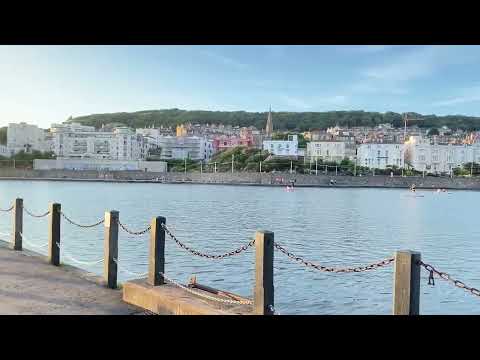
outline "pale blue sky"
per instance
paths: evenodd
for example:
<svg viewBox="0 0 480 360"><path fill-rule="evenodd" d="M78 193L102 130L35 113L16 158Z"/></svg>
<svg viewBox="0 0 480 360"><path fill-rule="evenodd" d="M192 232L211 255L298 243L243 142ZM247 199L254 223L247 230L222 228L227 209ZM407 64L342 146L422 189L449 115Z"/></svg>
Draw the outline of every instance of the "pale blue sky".
<svg viewBox="0 0 480 360"><path fill-rule="evenodd" d="M109 112L125 112L169 108L209 110L225 110L266 111L271 104L273 111L318 111L341 110L391 111L400 112L409 111L427 114L459 114L480 116L480 46L346 46L0 46L0 127L12 122L26 121L47 128L51 123L64 121L66 117Z"/></svg>

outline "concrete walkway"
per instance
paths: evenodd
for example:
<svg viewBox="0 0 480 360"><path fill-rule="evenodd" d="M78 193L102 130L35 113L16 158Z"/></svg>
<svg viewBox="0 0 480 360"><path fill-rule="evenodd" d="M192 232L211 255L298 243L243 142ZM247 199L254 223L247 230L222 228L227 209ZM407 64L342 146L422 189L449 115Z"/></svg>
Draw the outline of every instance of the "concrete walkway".
<svg viewBox="0 0 480 360"><path fill-rule="evenodd" d="M144 314L144 310L130 305L122 301L122 290L114 290L103 287L99 283L99 278L82 270L66 265L58 267L48 264L45 257L26 250L20 251L11 250L6 242L0 241L0 315L30 314L45 315L55 314L62 315L109 315Z"/></svg>

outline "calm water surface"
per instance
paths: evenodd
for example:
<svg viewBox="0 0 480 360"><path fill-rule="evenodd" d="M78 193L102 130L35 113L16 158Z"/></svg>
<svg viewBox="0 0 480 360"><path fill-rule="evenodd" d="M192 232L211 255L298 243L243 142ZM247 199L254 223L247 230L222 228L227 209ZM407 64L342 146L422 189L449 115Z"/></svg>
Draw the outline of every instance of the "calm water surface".
<svg viewBox="0 0 480 360"><path fill-rule="evenodd" d="M91 183L26 181L0 181L0 208L8 208L16 197L24 198L24 207L36 213L46 212L49 202L60 202L65 214L81 224L94 223L103 217L106 210L119 210L122 222L134 230L144 229L153 216L166 216L168 225L180 240L193 248L210 253L222 253L241 246L251 239L258 228L274 231L276 241L307 260L329 266L349 266L362 265L389 257L398 249L409 249L422 252L422 259L474 287L480 287L480 232L477 215L480 192L460 191L444 194L418 191L425 197L412 197L406 190L374 189L297 188L294 192L287 192L282 188L237 186ZM334 274L322 273L293 262L280 253L275 251L275 309L282 314L391 314L393 266L363 273ZM214 261L191 256L171 241L166 242L166 273L176 280L187 282L191 275L196 275L199 282L251 297L254 283L254 251L250 249L242 255ZM437 279L435 287L427 286L428 273L422 270L421 297L421 314L480 314L480 299ZM104 265L82 266L67 259L66 254L90 263L103 257L103 227L81 229L62 221L63 261L101 275ZM142 273L147 272L148 234L138 237L119 232L119 259L121 266L129 272ZM24 214L24 233L27 240L36 245L46 244L48 218L36 219ZM4 239L11 230L11 216L0 212L0 238ZM121 281L136 277L122 271L119 275ZM27 248L46 254L45 248L40 249L24 244Z"/></svg>

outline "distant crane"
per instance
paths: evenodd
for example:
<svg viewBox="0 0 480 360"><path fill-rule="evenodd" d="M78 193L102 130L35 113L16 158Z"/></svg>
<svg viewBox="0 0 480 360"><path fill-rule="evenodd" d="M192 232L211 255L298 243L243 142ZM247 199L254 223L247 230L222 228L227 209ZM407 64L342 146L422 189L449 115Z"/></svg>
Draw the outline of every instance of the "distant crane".
<svg viewBox="0 0 480 360"><path fill-rule="evenodd" d="M408 118L408 114L410 113L403 113L404 125L404 142L406 141L407 125L407 121L410 120L422 120L424 119L416 118Z"/></svg>

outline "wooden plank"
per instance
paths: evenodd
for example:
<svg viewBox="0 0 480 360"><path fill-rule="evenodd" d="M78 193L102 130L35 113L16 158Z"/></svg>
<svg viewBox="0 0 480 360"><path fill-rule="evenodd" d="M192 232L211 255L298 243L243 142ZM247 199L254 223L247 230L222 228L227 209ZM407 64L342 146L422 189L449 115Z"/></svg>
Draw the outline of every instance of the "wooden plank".
<svg viewBox="0 0 480 360"><path fill-rule="evenodd" d="M421 259L421 253L408 250L404 250L402 251L397 251L395 255L394 276L393 309L393 315L419 315L420 295L420 266L418 263Z"/></svg>
<svg viewBox="0 0 480 360"><path fill-rule="evenodd" d="M154 286L163 285L165 282L163 276L160 274L165 272L165 231L162 225L166 223L166 217L157 217L152 220L151 225L150 236L149 262L147 284Z"/></svg>
<svg viewBox="0 0 480 360"><path fill-rule="evenodd" d="M118 264L118 228L119 212L114 210L105 213L105 224L104 253L104 278L108 287L113 289L117 288Z"/></svg>
<svg viewBox="0 0 480 360"><path fill-rule="evenodd" d="M254 298L254 313L258 315L273 315L274 301L273 265L274 255L274 233L269 231L257 231L256 234L255 246L256 252L256 264Z"/></svg>
<svg viewBox="0 0 480 360"><path fill-rule="evenodd" d="M50 214L49 215L49 227L48 250L48 260L52 265L59 266L60 264L60 254L61 238L60 234L61 226L61 205L57 203L52 203L49 207Z"/></svg>

